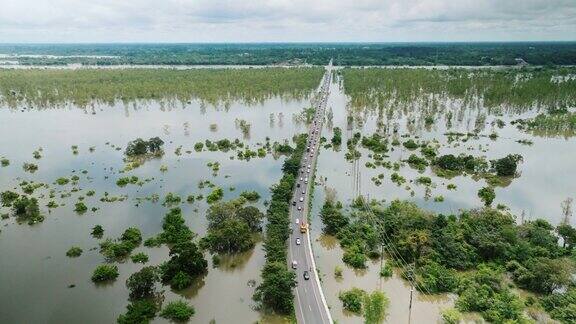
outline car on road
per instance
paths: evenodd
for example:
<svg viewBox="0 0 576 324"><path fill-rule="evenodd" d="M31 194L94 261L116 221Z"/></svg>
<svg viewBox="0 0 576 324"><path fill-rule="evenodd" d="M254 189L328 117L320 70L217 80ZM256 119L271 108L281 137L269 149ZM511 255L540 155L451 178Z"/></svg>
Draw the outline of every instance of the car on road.
<svg viewBox="0 0 576 324"><path fill-rule="evenodd" d="M304 201L304 197L300 197L300 202L303 202Z"/></svg>
<svg viewBox="0 0 576 324"><path fill-rule="evenodd" d="M296 218L295 221L296 224L299 224L299 218Z"/></svg>
<svg viewBox="0 0 576 324"><path fill-rule="evenodd" d="M297 269L297 262L298 261L294 260L292 262L292 269Z"/></svg>
<svg viewBox="0 0 576 324"><path fill-rule="evenodd" d="M295 199L292 203L293 206L296 206L296 202Z"/></svg>
<svg viewBox="0 0 576 324"><path fill-rule="evenodd" d="M306 192L306 190L304 188L302 191L302 194L305 194Z"/></svg>
<svg viewBox="0 0 576 324"><path fill-rule="evenodd" d="M303 276L303 277L305 280L309 280L310 279L310 275L308 271L304 271Z"/></svg>
<svg viewBox="0 0 576 324"><path fill-rule="evenodd" d="M297 207L298 210L302 210L302 207L300 206Z"/></svg>
<svg viewBox="0 0 576 324"><path fill-rule="evenodd" d="M300 183L297 183L296 187L297 186L298 189L300 187Z"/></svg>
<svg viewBox="0 0 576 324"><path fill-rule="evenodd" d="M295 243L297 244L295 245L300 245L301 243L301 242L300 238L296 238Z"/></svg>
<svg viewBox="0 0 576 324"><path fill-rule="evenodd" d="M303 179L304 178L300 177L300 181L303 181Z"/></svg>

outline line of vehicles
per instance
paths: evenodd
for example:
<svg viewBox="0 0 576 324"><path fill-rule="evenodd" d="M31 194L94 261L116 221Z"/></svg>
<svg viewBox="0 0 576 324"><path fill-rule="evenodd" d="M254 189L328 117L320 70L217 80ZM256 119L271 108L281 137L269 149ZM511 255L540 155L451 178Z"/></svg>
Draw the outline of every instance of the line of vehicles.
<svg viewBox="0 0 576 324"><path fill-rule="evenodd" d="M328 95L328 89L330 82L330 74L327 74L321 88L321 97L316 106L316 111L314 119L308 135L308 141L305 154L301 162L301 166L299 179L296 184L296 189L292 203L297 209L299 214L303 219L295 218L295 227L299 230L300 234L306 234L309 228L309 224L304 220L303 211L304 204L306 200L307 187L309 182L309 178L317 149L319 140L320 129ZM309 280L311 268L310 271L305 268L302 274L304 280ZM292 260L291 265L292 269L297 270L298 268L298 263L296 260ZM296 237L295 242L296 246L300 246L302 242L300 237ZM301 193L300 197L296 198L299 193Z"/></svg>

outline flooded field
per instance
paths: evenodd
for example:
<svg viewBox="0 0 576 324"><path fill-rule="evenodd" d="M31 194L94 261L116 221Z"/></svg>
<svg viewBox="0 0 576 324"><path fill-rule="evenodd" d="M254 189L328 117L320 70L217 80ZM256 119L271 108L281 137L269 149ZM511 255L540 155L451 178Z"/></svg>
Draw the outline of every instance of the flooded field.
<svg viewBox="0 0 576 324"><path fill-rule="evenodd" d="M342 263L343 252L337 238L322 233L323 226L319 214L327 194L334 195L348 207L358 195L387 202L397 199L412 201L424 209L449 215L465 209L480 208L483 204L477 194L478 190L488 185L486 179L468 175L441 176L430 166L418 170L405 161L413 154L419 155L420 149L409 149L402 144L411 139L419 143L432 143L439 155L464 153L496 160L510 154L520 154L523 158L517 175L493 186L496 196L493 205L499 205L517 217L517 223L543 218L556 225L564 219L562 204L567 198L576 196L576 176L570 171L576 159L576 138L565 132L549 132L545 134L518 129L512 122L520 118L527 119L546 111L545 107L523 105L523 109L506 109L506 104L496 108L485 106L483 100L471 102L445 94L416 95L407 103L395 97L383 99L374 94L373 101L367 100L355 105L351 97L345 94L344 84L347 80L340 75L332 85L328 106L333 110L322 135L330 142L336 127L342 129L342 146L335 148L330 146L321 150L318 162L318 170L313 217L314 248L325 291L334 319L346 323L361 323L364 318L343 310L338 294L355 286L368 292L382 288L390 300L387 322L395 323L408 321L408 309L411 285L396 272L391 278L380 278L381 260L369 260L366 269L356 270ZM415 290L412 317L413 322L422 323L441 322L440 311L454 306L456 295L446 294L426 296ZM357 132L366 137L378 132L388 141L389 150L383 154L392 167L374 166L373 152L359 144L357 149L362 155L355 161L346 160L346 143ZM390 178L395 172L406 180L399 185ZM430 177L430 185L419 184L416 180L421 177ZM333 275L337 266L343 270L340 278ZM384 100L383 109L378 109L378 99ZM427 115L435 116L432 122L424 120ZM475 133L479 136L454 135ZM396 139L400 144L390 145Z"/></svg>
<svg viewBox="0 0 576 324"><path fill-rule="evenodd" d="M31 226L12 217L1 220L0 247L1 262L0 273L1 305L0 322L9 323L39 322L60 323L66 322L113 323L129 304L128 291L124 283L131 274L143 266L128 259L117 264L121 275L111 284L95 284L90 281L91 271L105 260L98 247L100 241L90 235L92 226L101 225L104 229L104 238L117 238L128 226L141 229L143 240L156 235L162 228L162 219L169 208L162 205L166 194L175 193L183 199L175 205L181 208L186 224L198 238L205 236L207 223L205 216L208 205L205 200L186 201L187 195L208 195L212 189L207 186L199 189L199 182L207 180L224 190L223 200L235 198L243 191L256 191L261 197L254 205L264 212L264 202L269 200L269 187L281 178L283 156L271 153L246 160L238 160L235 151L195 151L195 143L207 140L237 139L254 150L266 143L291 141L293 135L305 131L305 126L292 118L310 104L307 97L286 99L276 96L258 103L246 104L236 101L225 106L208 104L195 100L185 103L170 104L148 101L110 106L97 104L85 109L70 105L41 109L24 107L0 109L0 156L9 160L9 165L0 168L0 191L11 190L18 191L23 181L47 184L34 189L33 196L38 198L44 221ZM253 249L239 254L221 257L219 267L214 267L208 253L208 273L196 280L191 287L176 293L167 286L161 287L166 302L184 297L195 307L194 321L204 323L214 320L219 323L252 322L263 319L267 322L283 321L256 311L252 297L264 260L262 244L258 242ZM145 139L160 136L165 143L163 157L149 160L133 170L121 173L124 168L124 150L128 142L140 137ZM145 265L156 265L168 259L168 250L166 246L148 248L141 245L132 253L145 252L151 260ZM142 182L121 187L115 184L120 177L136 175ZM84 252L79 258L67 258L66 251L72 246L79 246ZM88 208L87 212L77 213L73 208L80 197ZM35 163L39 169L33 173L27 172L21 167L25 163ZM73 178L76 174L77 180L61 185L54 182L60 177ZM251 124L248 131L239 128L239 119ZM209 162L219 162L219 170L215 172L208 166ZM61 206L55 208L45 207L52 200ZM104 197L119 198L114 202L100 201ZM32 156L36 150L42 156L36 159ZM2 207L2 214L10 212L10 208ZM164 318L158 317L154 321L163 322Z"/></svg>
<svg viewBox="0 0 576 324"><path fill-rule="evenodd" d="M215 78L198 87L198 79L176 78L181 71L164 71L162 78L150 79L153 71L136 71L128 86L115 84L121 75L111 69L98 87L96 71L83 71L80 86L65 77L74 70L53 70L47 75L37 71L11 70L1 79L0 122L0 192L13 191L37 198L43 221L18 219L7 205L0 208L0 253L2 266L0 270L0 322L113 323L131 302L125 281L144 266L127 258L108 262L118 266L119 276L112 282L97 285L90 280L93 269L108 261L98 246L105 238L119 238L129 226L140 229L144 241L163 231L163 218L171 207L181 207L183 219L198 240L209 233L207 197L221 187L224 201L236 198L244 191L255 191L261 198L248 203L264 212L271 197L269 188L281 179L284 155L274 151L275 144L292 143L294 135L305 132L312 91L319 83L322 71L306 71L306 82L296 82L292 76L253 84ZM564 73L553 81L570 83L535 101L513 95L511 104L500 100L513 90L506 89L495 95L479 95L470 89L492 89L498 80L483 81L481 85L446 90L428 81L429 88L410 93L406 88L345 89L347 71L341 69L331 86L323 137L327 138L319 156L311 214L313 247L326 298L334 319L341 323L363 323L363 316L344 310L338 294L353 287L384 292L389 300L386 323L407 322L411 287L397 266L389 279L379 275L387 257L368 259L365 269L353 269L342 261L345 251L336 237L324 234L319 212L329 195L344 204L344 213L352 212L353 199L361 196L387 204L396 199L412 201L425 210L449 215L484 206L478 190L488 187L494 189L493 207L513 214L518 224L542 218L555 225L566 219L566 202L576 195L576 175L570 172L576 158L576 138L574 134L573 74ZM262 313L252 298L266 260L261 235L257 233L253 249L215 259L206 251L207 273L196 278L190 287L176 292L167 285L157 285L165 303L184 298L196 309L192 322L207 323L283 323L290 319ZM436 156L467 154L486 162L501 159L510 154L522 155L514 175L500 178L491 171L449 173L434 164L434 159L418 160L430 152L423 149L428 146ZM426 295L414 290L411 321L415 323L440 323L442 310L454 307L458 295L451 293ZM164 156L146 159L136 168L125 161L125 148L136 138L148 139L157 136L164 140ZM144 252L150 259L145 265L158 265L170 258L167 243L156 247L138 245L132 253ZM346 142L376 134L386 140L386 150L377 153L360 143L355 146L356 153L348 148ZM243 144L242 148L209 150L207 140L214 142L224 139ZM168 98L162 101L153 90L157 84L164 84ZM84 251L79 257L67 257L65 252L75 245ZM338 128L342 132L341 145L329 145ZM104 229L103 239L90 234L96 224ZM55 82L63 82L66 91L54 91L49 87ZM234 73L260 74L249 69L235 69ZM242 157L247 146L255 153L250 158ZM180 79L195 85L180 87ZM180 197L180 201L170 202L168 198ZM159 315L152 321L165 322Z"/></svg>

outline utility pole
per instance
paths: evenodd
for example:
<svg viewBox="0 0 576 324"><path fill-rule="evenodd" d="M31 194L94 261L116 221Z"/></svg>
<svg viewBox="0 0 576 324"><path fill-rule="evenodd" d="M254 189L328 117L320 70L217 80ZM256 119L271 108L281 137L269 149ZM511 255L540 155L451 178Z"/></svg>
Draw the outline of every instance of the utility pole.
<svg viewBox="0 0 576 324"><path fill-rule="evenodd" d="M408 324L411 324L411 316L412 306L413 296L413 292L414 288L412 284L410 292L409 313Z"/></svg>

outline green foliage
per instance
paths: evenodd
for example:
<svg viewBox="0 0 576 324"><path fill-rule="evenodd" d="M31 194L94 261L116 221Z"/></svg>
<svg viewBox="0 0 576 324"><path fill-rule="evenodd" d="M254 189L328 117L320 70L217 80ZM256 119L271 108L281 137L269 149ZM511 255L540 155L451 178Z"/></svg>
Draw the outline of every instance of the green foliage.
<svg viewBox="0 0 576 324"><path fill-rule="evenodd" d="M389 262L386 262L381 268L379 273L380 275L380 277L388 278L392 277L393 273L393 269Z"/></svg>
<svg viewBox="0 0 576 324"><path fill-rule="evenodd" d="M6 167L9 166L10 162L8 159L4 158L3 158L1 159L0 160L0 164L2 167Z"/></svg>
<svg viewBox="0 0 576 324"><path fill-rule="evenodd" d="M116 279L119 275L117 266L113 265L103 264L105 265L99 265L94 271L92 275L91 280L94 282L99 282L110 281Z"/></svg>
<svg viewBox="0 0 576 324"><path fill-rule="evenodd" d="M104 231L103 227L100 225L96 225L92 228L91 233L91 235L94 237L99 239L103 237Z"/></svg>
<svg viewBox="0 0 576 324"><path fill-rule="evenodd" d="M154 137L146 141L140 138L138 138L128 143L127 147L125 151L125 155L129 157L142 156L149 154L152 155L161 155L162 151L162 147L164 143L159 137Z"/></svg>
<svg viewBox="0 0 576 324"><path fill-rule="evenodd" d="M418 156L412 153L406 161L411 167L420 171L424 171L428 164L427 160Z"/></svg>
<svg viewBox="0 0 576 324"><path fill-rule="evenodd" d="M516 265L512 273L514 281L518 283L520 287L542 294L551 294L554 290L566 287L572 283L572 274L574 270L573 263L567 259L552 259L545 257L535 257L527 260L521 265Z"/></svg>
<svg viewBox="0 0 576 324"><path fill-rule="evenodd" d="M316 87L324 72L322 68L265 68L261 69L197 69L177 70L171 69L93 70L89 69L75 70L54 70L2 71L0 75L0 96L11 105L22 103L33 106L45 106L70 102L80 106L85 106L94 101L112 104L117 100L128 102L140 99L149 100L177 100L184 103L196 99L215 105L238 101L255 104L271 96L281 96L289 98L303 98L308 96ZM8 95L12 89L22 95L16 96Z"/></svg>
<svg viewBox="0 0 576 324"><path fill-rule="evenodd" d="M403 145L404 147L410 150L413 150L419 147L419 145L412 139L410 139L403 143Z"/></svg>
<svg viewBox="0 0 576 324"><path fill-rule="evenodd" d="M307 135L303 134L295 137L296 147L291 156L285 160L282 169L284 174L280 181L271 188L271 201L268 206L267 215L268 219L264 244L266 255L266 261L261 276L264 280L256 289L254 299L261 302L263 306L282 314L289 314L293 312L293 295L292 291L295 286L295 274L287 269L287 247L286 242L289 236L289 203L295 183L295 179L299 172L301 159L305 151Z"/></svg>
<svg viewBox="0 0 576 324"><path fill-rule="evenodd" d="M458 285L458 278L455 270L449 269L444 266L432 261L431 261L426 264L418 268L416 272L416 279L418 283L418 287L424 291L434 293L452 292Z"/></svg>
<svg viewBox="0 0 576 324"><path fill-rule="evenodd" d="M442 311L441 315L444 324L459 324L462 319L462 314L457 310L453 308L449 308Z"/></svg>
<svg viewBox="0 0 576 324"><path fill-rule="evenodd" d="M82 254L83 250L79 247L75 246L73 246L66 252L66 256L71 257L78 257Z"/></svg>
<svg viewBox="0 0 576 324"><path fill-rule="evenodd" d="M55 182L59 185L65 185L69 183L70 181L70 179L62 177L61 177L57 179L56 180Z"/></svg>
<svg viewBox="0 0 576 324"><path fill-rule="evenodd" d="M362 308L362 303L364 300L365 291L361 289L357 288L353 288L347 291L340 292L338 296L342 303L344 309L352 313L361 314Z"/></svg>
<svg viewBox="0 0 576 324"><path fill-rule="evenodd" d="M485 319L491 322L498 323L503 323L509 321L518 321L523 318L522 311L524 305L517 295L501 284L502 274L500 270L483 265L479 265L478 271L465 277L458 290L459 296L455 306L460 310L467 312L480 312Z"/></svg>
<svg viewBox="0 0 576 324"><path fill-rule="evenodd" d="M188 274L182 271L180 271L176 273L176 274L170 281L170 285L173 289L178 290L182 290L189 287L192 283L193 282L193 278Z"/></svg>
<svg viewBox="0 0 576 324"><path fill-rule="evenodd" d="M138 271L139 272L134 273L127 279L126 284L127 287L130 291L130 298L135 299L140 299L148 297L152 297L155 291L155 283L160 280L157 268L152 266L147 266Z"/></svg>
<svg viewBox="0 0 576 324"><path fill-rule="evenodd" d="M170 260L169 260L161 265L161 278L164 283L173 283L173 280L178 273L182 272L192 278L204 274L207 270L207 262L202 253L195 243L188 241L180 242L174 245L170 249Z"/></svg>
<svg viewBox="0 0 576 324"><path fill-rule="evenodd" d="M165 196L163 204L165 206L172 206L180 203L181 201L181 197L178 195L171 192L170 192Z"/></svg>
<svg viewBox="0 0 576 324"><path fill-rule="evenodd" d="M417 184L421 184L426 186L430 186L432 183L432 181L430 177L423 176L419 176L415 181Z"/></svg>
<svg viewBox="0 0 576 324"><path fill-rule="evenodd" d="M482 200L485 205L486 206L490 206L495 198L496 196L494 189L491 187L484 187L478 190L478 197Z"/></svg>
<svg viewBox="0 0 576 324"><path fill-rule="evenodd" d="M160 314L160 316L173 321L183 322L187 321L195 314L195 310L192 306L188 305L188 303L182 300L177 301L173 301L169 303L164 308Z"/></svg>
<svg viewBox="0 0 576 324"><path fill-rule="evenodd" d="M396 172L391 174L391 181L395 183L399 186L406 182L406 179Z"/></svg>
<svg viewBox="0 0 576 324"><path fill-rule="evenodd" d="M433 163L434 165L443 170L451 171L456 172L466 172L470 173L475 174L487 171L488 167L488 163L482 158L477 158L471 155L462 154L458 156L454 156L453 154L447 154L436 158Z"/></svg>
<svg viewBox="0 0 576 324"><path fill-rule="evenodd" d="M365 295L363 304L364 308L364 319L366 324L378 324L383 322L386 315L386 311L389 305L389 300L383 292L379 291L374 291L373 293Z"/></svg>
<svg viewBox="0 0 576 324"><path fill-rule="evenodd" d="M105 240L104 242L100 243L100 250L102 254L111 259L125 258L141 243L142 239L141 233L139 229L135 228L129 228L124 231L122 235L117 241L113 241L110 239Z"/></svg>
<svg viewBox="0 0 576 324"><path fill-rule="evenodd" d="M13 214L17 217L19 221L25 221L29 224L34 224L34 223L43 221L44 217L40 213L37 199L23 195L16 199L11 202Z"/></svg>
<svg viewBox="0 0 576 324"><path fill-rule="evenodd" d="M206 202L210 204L214 203L221 200L223 198L224 194L223 189L219 187L217 188L215 188L206 198Z"/></svg>
<svg viewBox="0 0 576 324"><path fill-rule="evenodd" d="M0 199L3 207L11 207L13 202L17 199L18 199L20 195L17 193L10 191L5 191L0 194Z"/></svg>
<svg viewBox="0 0 576 324"><path fill-rule="evenodd" d="M132 262L137 263L144 263L148 262L149 258L145 253L141 252L131 256L131 258Z"/></svg>
<svg viewBox="0 0 576 324"><path fill-rule="evenodd" d="M333 136L331 140L332 145L337 146L341 145L342 141L342 130L338 127L334 127L333 132Z"/></svg>
<svg viewBox="0 0 576 324"><path fill-rule="evenodd" d="M220 223L216 226L210 229L208 235L202 239L202 245L209 247L211 251L222 252L239 252L251 249L254 245L254 240L252 237L252 233L248 225L240 219L236 218L229 218Z"/></svg>
<svg viewBox="0 0 576 324"><path fill-rule="evenodd" d="M137 176L131 176L129 177L125 177L119 178L116 182L116 183L119 187L123 187L127 185L128 184L137 184L139 179L138 178Z"/></svg>
<svg viewBox="0 0 576 324"><path fill-rule="evenodd" d="M74 204L76 205L75 206L74 211L79 214L81 214L85 213L88 209L86 205L82 202L78 202Z"/></svg>
<svg viewBox="0 0 576 324"><path fill-rule="evenodd" d="M498 176L514 176L516 173L517 166L519 162L523 159L521 155L515 154L514 155L510 154L503 158L491 161L492 166Z"/></svg>
<svg viewBox="0 0 576 324"><path fill-rule="evenodd" d="M369 137L363 136L361 142L362 146L367 148L374 152L375 153L383 153L388 151L387 147L388 143L387 139L385 139L380 135L378 133L374 133Z"/></svg>
<svg viewBox="0 0 576 324"><path fill-rule="evenodd" d="M342 260L347 264L353 267L353 268L362 269L366 268L366 263L367 259L366 252L361 246L355 244L350 246L345 249Z"/></svg>
<svg viewBox="0 0 576 324"><path fill-rule="evenodd" d="M240 197L242 197L249 201L253 202L259 200L261 196L260 195L258 192L254 191L243 191L240 195Z"/></svg>
<svg viewBox="0 0 576 324"><path fill-rule="evenodd" d="M169 244L174 244L191 240L193 238L193 234L191 230L187 227L180 208L172 208L165 216L162 224L163 232L159 235L159 239L163 242Z"/></svg>
<svg viewBox="0 0 576 324"><path fill-rule="evenodd" d="M38 165L31 163L24 163L23 166L23 170L27 172L33 173L38 170Z"/></svg>
<svg viewBox="0 0 576 324"><path fill-rule="evenodd" d="M332 200L327 199L324 204L320 213L320 216L324 225L324 231L326 234L335 235L343 228L348 224L348 218L343 215L340 209L337 208Z"/></svg>
<svg viewBox="0 0 576 324"><path fill-rule="evenodd" d="M556 292L551 294L547 296L542 297L540 301L545 310L550 314L552 318L560 321L563 323L572 323L576 322L576 288L572 287L567 290L563 292Z"/></svg>
<svg viewBox="0 0 576 324"><path fill-rule="evenodd" d="M263 304L277 312L283 314L290 314L293 310L293 298L292 289L296 286L295 273L287 269L286 263L274 262L266 262L262 271L262 283L257 287L255 295L255 300L262 302Z"/></svg>
<svg viewBox="0 0 576 324"><path fill-rule="evenodd" d="M216 203L210 206L207 215L208 223L208 235L202 239L202 245L216 252L234 252L245 251L253 247L255 243L253 233L260 230L261 226L261 222L264 216L256 207L250 206L243 206L246 200L241 197L239 199Z"/></svg>
<svg viewBox="0 0 576 324"><path fill-rule="evenodd" d="M137 300L128 305L126 314L120 315L117 320L118 324L133 324L137 323L142 324L149 323L156 315L160 308L156 301L149 299L143 299L141 300Z"/></svg>
<svg viewBox="0 0 576 324"><path fill-rule="evenodd" d="M360 107L394 107L394 109L413 103L415 98L420 98L424 96L447 97L467 101L482 97L484 106L488 108L505 106L512 111L523 111L528 108L536 106L548 108L570 106L575 106L576 98L575 92L576 86L576 80L561 82L550 82L555 77L563 77L574 73L574 69L547 69L535 68L527 69L475 70L472 78L470 69L458 69L436 70L420 68L416 69L411 68L393 69L365 68L367 69L348 69L342 70L345 92L350 98L350 103L353 108ZM483 65L482 60L489 64L494 57L490 55L478 60L474 65ZM422 109L431 108L439 102L435 100L430 100L423 105ZM523 77L529 73L531 78ZM516 64L511 59L509 64Z"/></svg>

